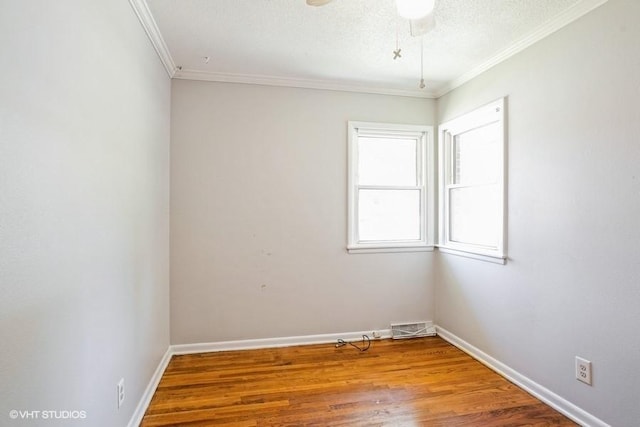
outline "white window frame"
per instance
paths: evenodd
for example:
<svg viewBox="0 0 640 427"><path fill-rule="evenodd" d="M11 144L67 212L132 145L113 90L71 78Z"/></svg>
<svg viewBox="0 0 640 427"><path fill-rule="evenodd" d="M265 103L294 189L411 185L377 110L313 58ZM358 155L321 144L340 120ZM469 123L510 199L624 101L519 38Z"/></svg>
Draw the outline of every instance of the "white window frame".
<svg viewBox="0 0 640 427"><path fill-rule="evenodd" d="M433 126L428 126L348 121L348 238L347 249L349 253L402 252L432 251L434 247L435 223L434 195L435 189L434 183ZM359 189L420 189L420 240L400 240L368 241L364 242L359 239L358 224ZM411 187L358 185L358 136L379 136L416 138L417 144L417 185Z"/></svg>
<svg viewBox="0 0 640 427"><path fill-rule="evenodd" d="M506 149L506 98L501 98L482 107L440 125L438 146L439 150L439 198L440 202L439 219L439 242L438 247L441 252L454 254L496 263L504 264L507 258L506 251L506 172L507 168ZM450 220L451 216L449 196L451 189L461 186L453 183L454 146L453 142L456 136L474 129L496 122L500 123L500 129L498 159L499 168L497 182L500 196L498 209L500 213L499 222L499 234L496 246L483 246L451 241L449 234L451 227Z"/></svg>

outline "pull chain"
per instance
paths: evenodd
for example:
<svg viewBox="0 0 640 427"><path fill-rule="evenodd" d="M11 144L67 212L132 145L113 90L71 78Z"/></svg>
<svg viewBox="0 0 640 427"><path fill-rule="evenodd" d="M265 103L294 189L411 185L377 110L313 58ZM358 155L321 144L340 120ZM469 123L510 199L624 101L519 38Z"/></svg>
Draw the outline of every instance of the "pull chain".
<svg viewBox="0 0 640 427"><path fill-rule="evenodd" d="M396 48L393 52L393 59L395 60L402 57L401 53L401 49L399 47L399 24L397 20L396 21Z"/></svg>

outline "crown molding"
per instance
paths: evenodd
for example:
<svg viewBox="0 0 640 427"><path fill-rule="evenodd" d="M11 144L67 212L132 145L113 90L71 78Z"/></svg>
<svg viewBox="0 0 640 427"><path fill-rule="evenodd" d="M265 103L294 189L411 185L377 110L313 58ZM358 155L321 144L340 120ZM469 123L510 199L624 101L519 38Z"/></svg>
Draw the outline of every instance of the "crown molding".
<svg viewBox="0 0 640 427"><path fill-rule="evenodd" d="M607 2L609 0L583 0L540 27L532 33L517 41L496 55L467 72L433 91L427 91L416 89L398 89L364 85L360 85L349 82L298 78L210 72L197 70L182 69L176 65L145 0L128 0L142 25L167 72L170 78L205 81L249 84L339 91L423 98L436 99L459 87L483 73L578 19Z"/></svg>
<svg viewBox="0 0 640 427"><path fill-rule="evenodd" d="M438 98L455 89L504 61L508 59L532 45L564 27L607 2L609 0L583 0L544 24L533 32L514 43L493 57L477 66L468 72L451 81L435 93L435 98Z"/></svg>
<svg viewBox="0 0 640 427"><path fill-rule="evenodd" d="M193 80L234 83L301 88L351 92L399 96L421 98L435 98L434 93L418 89L398 89L372 86L360 85L346 82L297 78L287 78L271 76L208 72L196 70L182 69L178 69L172 78L187 80Z"/></svg>
<svg viewBox="0 0 640 427"><path fill-rule="evenodd" d="M130 4L143 27L170 78L174 76L177 70L176 66L165 42L145 0L129 0Z"/></svg>

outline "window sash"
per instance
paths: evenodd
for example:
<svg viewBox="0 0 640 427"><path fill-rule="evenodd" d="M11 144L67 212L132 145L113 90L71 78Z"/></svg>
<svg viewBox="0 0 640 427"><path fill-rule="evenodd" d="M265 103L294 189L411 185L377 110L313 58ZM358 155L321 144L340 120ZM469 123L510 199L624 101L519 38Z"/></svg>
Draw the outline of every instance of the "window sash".
<svg viewBox="0 0 640 427"><path fill-rule="evenodd" d="M504 123L504 99L500 99L461 117L440 125L440 239L439 246L444 252L459 251L468 254L476 255L480 259L485 256L499 260L491 262L503 262L506 257L505 252L506 221L505 202L506 197L505 188L505 168L506 170ZM467 182L463 184L456 183L456 152L456 136L491 125L499 123L497 149L495 155L496 179L491 182ZM485 191L494 187L496 202L490 209L484 209L485 213L494 210L494 217L490 217L484 225L495 229L496 234L494 239L487 238L486 229L478 230L472 230L467 234L468 240L456 239L458 232L451 229L456 225L454 220L455 210L452 204L452 193L466 189L468 194ZM474 218L465 218L463 213L461 227L464 234L464 227L473 224ZM471 217L475 212L465 213Z"/></svg>
<svg viewBox="0 0 640 427"><path fill-rule="evenodd" d="M463 245L480 249L495 251L499 250L499 229L500 225L497 216L501 213L497 212L497 206L488 203L487 199L487 194L482 194L484 189L494 193L488 195L495 197L495 193L499 191L497 184L490 184L488 185L482 185L448 186L446 190L447 192L447 202L450 208L453 205L452 196L456 190L471 190L471 196L476 198L478 193L481 193L482 204L478 206L472 202L474 206L473 213L469 219L469 216L456 219L455 210L449 209L447 227L446 231L447 235L447 241L453 244ZM485 220L473 224L473 218L479 214L484 213ZM474 237L468 238L456 237L456 235L470 235ZM469 222L473 230L465 231L465 225L469 228ZM494 234L487 237L487 233L493 229ZM458 225L463 230L459 231L456 229Z"/></svg>
<svg viewBox="0 0 640 427"><path fill-rule="evenodd" d="M358 172L358 185L385 185L389 186L420 185L421 181L420 141L418 137L408 137L368 136L358 135L358 162L357 166ZM372 156L377 144L378 156ZM408 147L412 148L406 151Z"/></svg>
<svg viewBox="0 0 640 427"><path fill-rule="evenodd" d="M356 252L406 250L411 250L415 248L432 248L433 243L428 240L434 234L429 231L429 227L433 228L433 215L427 210L432 209L433 191L427 191L427 184L433 185L427 174L433 172L433 167L428 167L428 163L433 160L430 153L431 135L431 127L421 126L379 124L375 123L349 122L349 232L347 249L351 252ZM419 239L397 239L365 240L360 236L360 204L361 192L366 190L385 191L418 191L418 214ZM358 155L359 141L360 137L367 138L373 137L414 140L416 145L416 185L360 185L358 177Z"/></svg>
<svg viewBox="0 0 640 427"><path fill-rule="evenodd" d="M404 187L400 188L378 187L359 187L357 194L357 200L355 206L358 213L358 221L354 224L357 229L358 241L357 243L364 244L387 243L391 242L404 243L413 243L425 241L426 232L423 219L423 205L424 198L423 189L418 187ZM373 191L382 193L397 194L400 192L417 193L417 202L416 209L407 213L399 212L410 218L403 218L403 220L409 222L412 220L417 220L417 236L413 238L408 237L404 238L386 239L376 239L366 238L361 225L363 218L360 214L361 212L361 200L364 198L360 195L364 191ZM377 235L384 234L384 231L378 231ZM367 234L372 234L371 231Z"/></svg>

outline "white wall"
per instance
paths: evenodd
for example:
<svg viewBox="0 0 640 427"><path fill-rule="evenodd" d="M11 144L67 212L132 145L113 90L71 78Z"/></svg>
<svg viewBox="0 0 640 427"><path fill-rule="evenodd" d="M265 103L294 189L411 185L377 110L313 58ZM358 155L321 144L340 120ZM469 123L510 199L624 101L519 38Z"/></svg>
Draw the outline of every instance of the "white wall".
<svg viewBox="0 0 640 427"><path fill-rule="evenodd" d="M436 293L436 319L438 324L613 426L637 426L640 419L640 370L636 369L640 356L640 307L640 27L640 3L635 0L611 0L603 6L437 101L440 123L501 96L508 95L509 129L509 261L505 267L439 253ZM593 388L574 380L574 358L577 354L593 361Z"/></svg>
<svg viewBox="0 0 640 427"><path fill-rule="evenodd" d="M0 21L0 203L0 425L85 425L110 427L126 425L142 393L169 344L168 201L170 82L128 1L37 0L33 1L1 1ZM13 421L8 417L10 410L87 411L84 422L43 420ZM116 382L125 377L126 397L123 408L117 409Z"/></svg>
<svg viewBox="0 0 640 427"><path fill-rule="evenodd" d="M390 320L431 319L433 315L431 276L433 253L346 254L347 194L347 120L433 124L434 100L302 89L174 80L172 94L171 199L171 340L175 344L307 335L388 328Z"/></svg>
<svg viewBox="0 0 640 427"><path fill-rule="evenodd" d="M640 55L639 2L615 0L437 101L439 121L447 120L501 96L509 96L509 263L505 266L432 253L347 255L346 245L346 122L350 120L434 124L435 101L389 96L174 80L171 96L167 77L127 2L65 0L56 2L3 2L0 17L0 67L0 238L0 419L7 420L9 410L84 410L91 426L125 425L169 342L169 217L169 104L172 100L171 191L171 337L174 344L379 329L396 320L435 318L440 325L610 424L633 427L638 418L640 344L637 339L640 266L640 174ZM573 380L573 358L578 354L594 362L594 387ZM121 376L126 378L127 399L122 410L116 410L115 385ZM13 425L34 425L33 421L9 421ZM65 420L46 425L72 425Z"/></svg>

